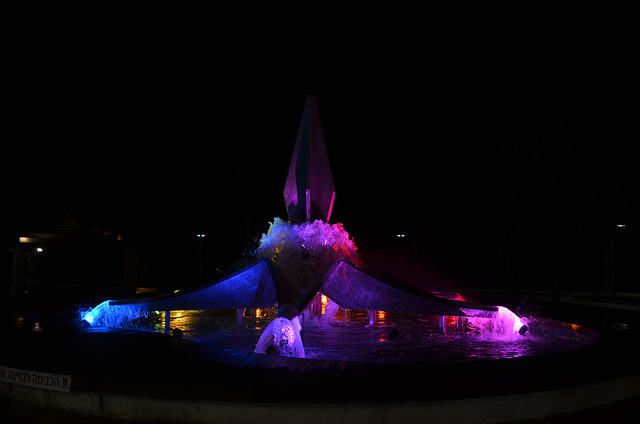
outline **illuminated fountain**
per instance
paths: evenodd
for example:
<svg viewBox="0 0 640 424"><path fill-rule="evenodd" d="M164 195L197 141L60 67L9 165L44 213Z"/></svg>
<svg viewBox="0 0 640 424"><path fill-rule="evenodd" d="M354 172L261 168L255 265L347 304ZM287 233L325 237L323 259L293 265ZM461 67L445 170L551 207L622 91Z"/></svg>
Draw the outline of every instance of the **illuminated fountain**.
<svg viewBox="0 0 640 424"><path fill-rule="evenodd" d="M537 318L535 313L520 317L505 307L471 303L458 293L429 293L401 283L380 281L362 269L354 242L342 225L329 223L335 198L334 188L314 97L307 97L284 192L289 221L275 218L256 251L254 264L215 283L194 289L146 299L108 300L80 313L83 325L72 329L58 325L57 316L41 326L41 305L17 313L3 335L7 348L0 350L0 395L49 408L54 407L116 418L202 422L325 423L334 416L351 423L383 423L434 422L438 423L510 422L578 411L638 397L640 371L633 344L637 339L637 312L590 306L556 305L540 314L554 314L564 321ZM153 333L173 333L172 337Z"/></svg>
<svg viewBox="0 0 640 424"><path fill-rule="evenodd" d="M333 418L352 423L443 423L516 422L637 400L640 374L636 351L638 310L609 307L601 302L537 302L541 315L557 316L562 322L539 318L536 313L519 316L503 306L470 303L458 293L428 293L402 283L381 281L362 269L355 244L341 224L328 222L336 198L314 97L307 98L305 105L284 192L289 221L275 218L261 240L252 265L220 281L196 289L145 299L108 300L81 312L82 326L69 327L59 322L59 310L48 311L44 302L12 305L3 317L3 347L0 351L0 396L40 406L115 418L193 422L325 423Z"/></svg>
<svg viewBox="0 0 640 424"><path fill-rule="evenodd" d="M341 224L329 224L335 197L334 186L314 96L307 96L284 191L289 222L275 217L267 233L263 235L256 253L257 261L248 267L220 281L194 290L148 299L110 300L82 313L83 320L92 326L125 327L142 315L153 315L153 311L165 311L165 332L170 328L170 311L235 309L241 321L244 309L277 307L277 317L265 328L255 346L255 352L285 356L306 357L300 330L315 325L331 325L338 310L352 310L367 311L369 327L375 327L379 310L387 313L437 317L440 333L447 332L447 320L453 319L458 327L472 327L480 340L522 341L528 330L527 319L516 315L505 307L468 303L459 295L454 299L425 292L409 286L387 283L370 276L360 268L356 245Z"/></svg>

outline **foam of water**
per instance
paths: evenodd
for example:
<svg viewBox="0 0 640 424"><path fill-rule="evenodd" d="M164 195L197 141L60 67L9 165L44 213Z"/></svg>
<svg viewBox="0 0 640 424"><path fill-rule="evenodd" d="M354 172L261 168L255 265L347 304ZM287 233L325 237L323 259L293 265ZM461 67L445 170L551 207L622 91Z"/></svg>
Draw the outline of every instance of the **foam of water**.
<svg viewBox="0 0 640 424"><path fill-rule="evenodd" d="M149 313L148 311L144 311L140 306L136 304L114 305L110 304L110 299L99 304L95 307L80 311L81 320L93 326L97 326L115 328L131 328L136 326L135 321Z"/></svg>
<svg viewBox="0 0 640 424"><path fill-rule="evenodd" d="M271 322L263 332L256 346L255 353L271 354L277 356L283 356L305 358L305 352L300 333L301 327L297 316L291 320L283 317L278 317Z"/></svg>
<svg viewBox="0 0 640 424"><path fill-rule="evenodd" d="M468 309L461 309L468 315L465 319L479 330L479 337L488 340L495 340L512 341L521 339L523 336L520 332L521 328L526 324L526 319L517 316L514 312L507 308L499 305L497 311L484 311Z"/></svg>
<svg viewBox="0 0 640 424"><path fill-rule="evenodd" d="M355 242L351 239L341 223L331 224L318 220L295 225L276 217L271 224L267 234L262 235L259 246L256 252L258 257L270 257L276 264L279 258L291 256L299 257L302 251L304 255L309 255L322 257L327 256L330 264L338 258L346 258L355 263L357 259Z"/></svg>

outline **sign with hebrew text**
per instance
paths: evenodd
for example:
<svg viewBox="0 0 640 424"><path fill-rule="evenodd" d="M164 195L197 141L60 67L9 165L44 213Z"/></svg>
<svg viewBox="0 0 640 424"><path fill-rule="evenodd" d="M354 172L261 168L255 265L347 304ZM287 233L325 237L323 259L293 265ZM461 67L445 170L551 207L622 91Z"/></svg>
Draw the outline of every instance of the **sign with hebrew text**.
<svg viewBox="0 0 640 424"><path fill-rule="evenodd" d="M36 371L25 370L1 366L0 367L0 382L4 382L14 384L27 386L56 391L69 392L71 385L71 376L68 375L54 374Z"/></svg>

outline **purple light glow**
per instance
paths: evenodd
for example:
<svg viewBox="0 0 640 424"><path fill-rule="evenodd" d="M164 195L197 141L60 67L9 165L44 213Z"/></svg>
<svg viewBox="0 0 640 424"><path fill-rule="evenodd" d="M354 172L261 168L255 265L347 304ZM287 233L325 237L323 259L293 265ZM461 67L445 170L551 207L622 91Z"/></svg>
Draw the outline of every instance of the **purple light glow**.
<svg viewBox="0 0 640 424"><path fill-rule="evenodd" d="M271 224L267 233L262 235L259 246L256 252L258 257L268 257L277 264L290 258L309 255L313 256L316 265L326 270L337 258L345 258L354 263L358 263L357 248L354 241L350 239L348 234L340 223L330 224L318 220L299 224L292 224L276 217Z"/></svg>
<svg viewBox="0 0 640 424"><path fill-rule="evenodd" d="M309 304L317 292L323 277L327 271L336 260L343 258L358 263L357 247L341 224L329 224L319 220L297 224L286 222L279 218L275 218L269 229L268 233L263 235L256 253L259 258L269 258L273 263L279 286L280 315L290 319L300 314Z"/></svg>
<svg viewBox="0 0 640 424"><path fill-rule="evenodd" d="M518 317L515 313L503 306L498 306L497 311L484 311L472 309L462 309L467 316L467 320L475 327L479 330L481 339L512 341L522 339L523 336L519 332L522 327L527 324L526 319Z"/></svg>

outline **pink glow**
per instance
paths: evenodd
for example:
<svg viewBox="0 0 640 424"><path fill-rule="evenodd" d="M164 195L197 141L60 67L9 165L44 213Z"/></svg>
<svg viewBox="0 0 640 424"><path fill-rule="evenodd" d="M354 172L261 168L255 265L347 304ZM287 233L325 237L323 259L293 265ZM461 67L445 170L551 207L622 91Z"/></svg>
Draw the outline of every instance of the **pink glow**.
<svg viewBox="0 0 640 424"><path fill-rule="evenodd" d="M507 329L510 324L513 332L518 333L518 331L524 324L520 318L517 315L507 308L499 305L498 310L498 315L497 319L503 321L507 327Z"/></svg>
<svg viewBox="0 0 640 424"><path fill-rule="evenodd" d="M486 311L471 309L462 309L467 316L468 322L478 329L480 337L484 339L497 340L517 340L523 337L518 331L527 323L508 308L502 306L498 306L496 311Z"/></svg>
<svg viewBox="0 0 640 424"><path fill-rule="evenodd" d="M454 300L459 301L467 302L466 301L466 299L459 293L455 292L456 297L455 298Z"/></svg>
<svg viewBox="0 0 640 424"><path fill-rule="evenodd" d="M327 220L325 221L329 222L332 212L333 207L335 200L335 191L334 191L331 196L331 199L328 212L327 215Z"/></svg>

